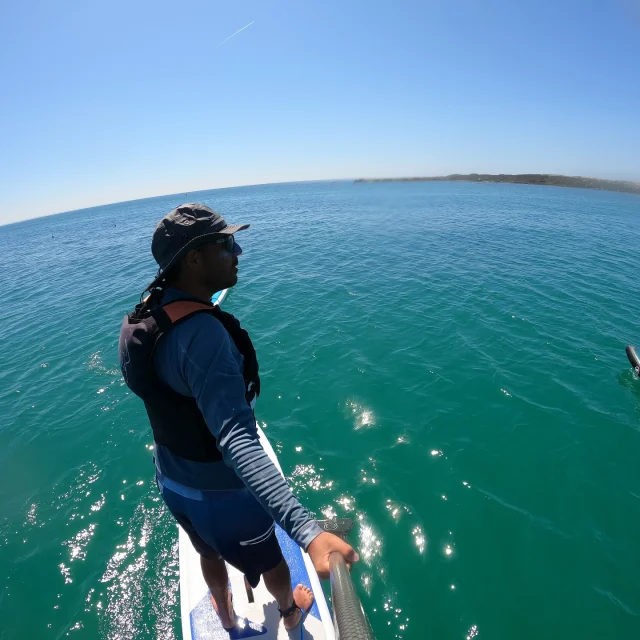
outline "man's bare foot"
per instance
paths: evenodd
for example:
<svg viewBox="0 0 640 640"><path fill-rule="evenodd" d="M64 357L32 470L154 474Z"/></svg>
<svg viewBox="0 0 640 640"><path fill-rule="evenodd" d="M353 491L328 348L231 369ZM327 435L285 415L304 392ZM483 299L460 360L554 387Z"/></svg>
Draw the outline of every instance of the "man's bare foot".
<svg viewBox="0 0 640 640"><path fill-rule="evenodd" d="M285 618L282 619L286 630L293 630L300 622L302 616L302 612L308 611L314 603L314 596L312 591L308 588L300 584L295 587L293 594L294 604L298 607L292 614Z"/></svg>
<svg viewBox="0 0 640 640"><path fill-rule="evenodd" d="M214 609L218 615L223 627L226 629L232 629L236 623L236 617L233 606L231 594L230 590L227 587L226 592L226 603L221 607L219 606L217 601L211 593L210 595L211 601Z"/></svg>

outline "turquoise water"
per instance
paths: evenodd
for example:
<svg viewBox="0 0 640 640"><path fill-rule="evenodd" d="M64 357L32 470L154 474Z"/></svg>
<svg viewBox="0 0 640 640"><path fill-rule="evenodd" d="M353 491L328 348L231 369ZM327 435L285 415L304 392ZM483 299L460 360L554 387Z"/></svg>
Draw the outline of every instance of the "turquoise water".
<svg viewBox="0 0 640 640"><path fill-rule="evenodd" d="M639 342L640 196L533 186L453 183L355 184L341 182L280 185L211 191L189 196L220 209L230 221L253 223L241 236L240 280L223 305L241 318L254 337L263 374L263 393L256 410L300 499L315 512L358 518L352 539L364 558L353 574L378 638L575 638L638 637L640 630L639 550L640 510L640 381L634 377L623 353L626 342ZM1 638L179 638L177 531L152 485L151 438L139 401L126 392L116 362L119 324L155 271L148 247L156 220L185 199L182 194L91 209L0 227L0 276L5 297L0 312L0 493Z"/></svg>

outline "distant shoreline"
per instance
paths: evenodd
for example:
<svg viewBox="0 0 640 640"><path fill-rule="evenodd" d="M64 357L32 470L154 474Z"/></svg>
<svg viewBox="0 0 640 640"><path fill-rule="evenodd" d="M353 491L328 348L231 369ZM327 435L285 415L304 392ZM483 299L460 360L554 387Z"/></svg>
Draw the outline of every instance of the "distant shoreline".
<svg viewBox="0 0 640 640"><path fill-rule="evenodd" d="M391 178L368 179L362 178L354 180L354 183L399 182L448 181L481 182L525 184L580 188L640 194L640 183L627 181L609 180L577 176L568 176L549 174L452 174L447 176L425 177Z"/></svg>

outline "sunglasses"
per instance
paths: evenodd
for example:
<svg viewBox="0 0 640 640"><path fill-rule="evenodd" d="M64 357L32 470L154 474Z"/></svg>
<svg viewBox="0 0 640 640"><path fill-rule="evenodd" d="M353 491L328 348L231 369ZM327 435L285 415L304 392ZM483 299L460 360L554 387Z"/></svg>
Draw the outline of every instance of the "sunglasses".
<svg viewBox="0 0 640 640"><path fill-rule="evenodd" d="M224 249L229 252L233 252L235 244L235 239L233 233L222 238L212 241L212 244L219 244L224 243Z"/></svg>

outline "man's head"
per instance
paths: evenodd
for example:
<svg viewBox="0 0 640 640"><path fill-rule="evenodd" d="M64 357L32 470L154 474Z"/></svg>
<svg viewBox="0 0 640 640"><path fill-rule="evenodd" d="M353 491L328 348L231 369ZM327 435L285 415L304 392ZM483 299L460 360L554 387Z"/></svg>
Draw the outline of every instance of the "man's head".
<svg viewBox="0 0 640 640"><path fill-rule="evenodd" d="M166 280L169 284L180 283L202 291L211 290L211 293L235 285L237 281L237 264L241 249L234 241L233 234L250 226L248 225L229 225L217 212L201 204L185 204L173 210L158 223L152 239L152 253L160 267L157 277L147 289L151 289Z"/></svg>

